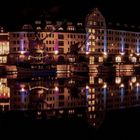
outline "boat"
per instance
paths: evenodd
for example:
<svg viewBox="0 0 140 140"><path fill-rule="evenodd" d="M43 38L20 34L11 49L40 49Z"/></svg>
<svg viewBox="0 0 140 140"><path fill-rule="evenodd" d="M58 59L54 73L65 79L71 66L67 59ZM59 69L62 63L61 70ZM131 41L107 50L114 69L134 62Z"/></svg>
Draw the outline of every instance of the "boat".
<svg viewBox="0 0 140 140"><path fill-rule="evenodd" d="M23 63L19 63L21 64L17 65L17 74L20 75L41 75L39 76L43 75L41 76L46 75L56 74L57 70L56 71L56 66L51 64L46 64L44 63L40 64L34 63L36 64L28 63L29 64L25 63L27 64Z"/></svg>

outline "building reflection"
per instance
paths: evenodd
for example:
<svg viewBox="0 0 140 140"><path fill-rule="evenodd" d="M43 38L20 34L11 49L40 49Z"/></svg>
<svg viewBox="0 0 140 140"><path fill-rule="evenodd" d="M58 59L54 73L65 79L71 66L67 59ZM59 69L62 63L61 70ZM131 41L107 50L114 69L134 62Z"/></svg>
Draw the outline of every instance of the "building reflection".
<svg viewBox="0 0 140 140"><path fill-rule="evenodd" d="M140 76L122 75L121 74L113 77L99 75L97 74L89 74L89 77L76 76L70 77L62 76L55 76L27 78L18 79L16 78L0 78L0 107L1 111L13 110L36 111L36 117L39 118L43 117L48 118L54 118L61 117L59 118L68 117L80 117L87 121L90 125L96 128L100 127L103 122L105 115L109 110L113 110L134 107L140 105Z"/></svg>
<svg viewBox="0 0 140 140"><path fill-rule="evenodd" d="M10 89L7 84L7 78L0 78L0 110L3 111L11 109L10 108Z"/></svg>

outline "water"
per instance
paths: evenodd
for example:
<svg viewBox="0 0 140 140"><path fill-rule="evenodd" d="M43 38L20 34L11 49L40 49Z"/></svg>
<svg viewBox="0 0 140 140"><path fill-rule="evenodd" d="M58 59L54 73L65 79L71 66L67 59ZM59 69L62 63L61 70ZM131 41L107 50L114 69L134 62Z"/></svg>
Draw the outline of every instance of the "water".
<svg viewBox="0 0 140 140"><path fill-rule="evenodd" d="M50 137L65 138L64 135L70 138L78 138L93 139L105 138L112 139L117 138L119 139L139 136L140 122L140 76L128 75L119 75L115 76L94 74L89 74L89 76L79 76L61 75L49 76L37 77L39 76L31 77L16 77L0 77L0 129L3 135L11 132L18 134L22 136L38 136L43 138L45 136Z"/></svg>

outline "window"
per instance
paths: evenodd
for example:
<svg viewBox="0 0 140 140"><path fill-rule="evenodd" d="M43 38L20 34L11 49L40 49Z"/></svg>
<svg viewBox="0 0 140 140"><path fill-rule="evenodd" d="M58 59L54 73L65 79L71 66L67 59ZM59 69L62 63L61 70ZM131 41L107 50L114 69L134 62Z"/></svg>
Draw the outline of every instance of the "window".
<svg viewBox="0 0 140 140"><path fill-rule="evenodd" d="M95 22L92 24L96 25L98 23Z"/></svg>
<svg viewBox="0 0 140 140"><path fill-rule="evenodd" d="M121 62L121 57L119 56L116 57L116 62Z"/></svg>
<svg viewBox="0 0 140 140"><path fill-rule="evenodd" d="M99 62L103 62L103 57L99 57Z"/></svg>
<svg viewBox="0 0 140 140"><path fill-rule="evenodd" d="M95 29L92 29L92 33L95 33Z"/></svg>
<svg viewBox="0 0 140 140"><path fill-rule="evenodd" d="M94 64L94 57L90 57L90 64Z"/></svg>
<svg viewBox="0 0 140 140"><path fill-rule="evenodd" d="M90 21L89 24L92 25L92 21Z"/></svg>
<svg viewBox="0 0 140 140"><path fill-rule="evenodd" d="M58 34L58 39L64 39L64 35L62 34Z"/></svg>
<svg viewBox="0 0 140 140"><path fill-rule="evenodd" d="M64 100L64 95L60 95L59 98L59 100Z"/></svg>
<svg viewBox="0 0 140 140"><path fill-rule="evenodd" d="M60 48L58 49L59 53L64 53L64 48Z"/></svg>
<svg viewBox="0 0 140 140"><path fill-rule="evenodd" d="M88 32L91 33L91 29L88 29Z"/></svg>
<svg viewBox="0 0 140 140"><path fill-rule="evenodd" d="M58 41L58 45L60 46L64 46L64 41Z"/></svg>

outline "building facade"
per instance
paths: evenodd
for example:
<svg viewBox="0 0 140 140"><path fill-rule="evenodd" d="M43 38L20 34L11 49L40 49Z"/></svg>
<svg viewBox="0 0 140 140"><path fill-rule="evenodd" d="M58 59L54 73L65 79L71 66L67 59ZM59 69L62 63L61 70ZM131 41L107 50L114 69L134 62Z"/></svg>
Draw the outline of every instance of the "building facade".
<svg viewBox="0 0 140 140"><path fill-rule="evenodd" d="M11 64L16 64L20 61L26 61L30 60L35 62L43 58L45 60L42 62L47 62L48 60L53 61L64 61L65 59L69 59L69 61L75 61L70 58L67 54L71 54L71 48L74 49L78 48L78 54L84 54L88 59L91 71L93 70L97 71L97 67L106 61L115 63L117 69L119 69L120 65L123 64L124 69L132 69L132 65L139 64L140 60L140 37L139 26L138 28L133 25L129 26L126 24L123 26L117 23L114 27L112 23L107 23L105 18L97 8L95 8L87 15L85 19L85 23L80 22L74 23L76 22L58 21L53 21L47 20L44 27L41 21L35 21L34 25L25 24L19 31L9 32L9 41L10 53L8 57L8 62ZM38 40L38 44L34 42ZM36 49L36 53L32 52Z"/></svg>
<svg viewBox="0 0 140 140"><path fill-rule="evenodd" d="M112 23L106 23L106 21L101 12L96 8L91 11L91 12L86 18L86 38L87 36L86 51L87 53L91 54L90 60L90 64L94 64L97 62L103 62L103 61L106 57L104 56L111 55L109 56L113 55L112 61L115 63L136 63L140 61L139 57L140 53L140 37L139 26L138 28L133 25L131 26L126 25L128 24L124 24L123 26L118 23L114 26L112 26ZM96 54L101 54L97 56L96 55Z"/></svg>
<svg viewBox="0 0 140 140"><path fill-rule="evenodd" d="M7 62L7 57L9 53L9 32L6 32L3 27L0 27L0 64L6 64Z"/></svg>

